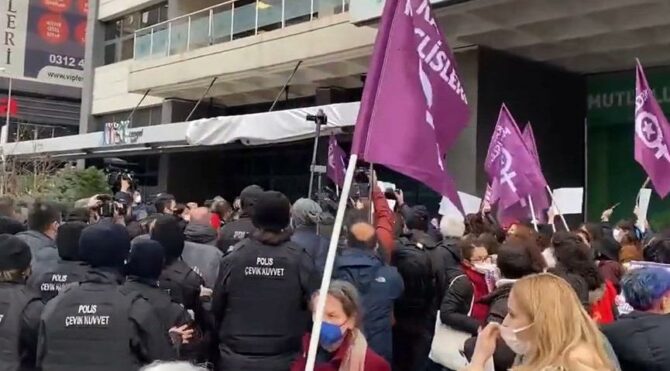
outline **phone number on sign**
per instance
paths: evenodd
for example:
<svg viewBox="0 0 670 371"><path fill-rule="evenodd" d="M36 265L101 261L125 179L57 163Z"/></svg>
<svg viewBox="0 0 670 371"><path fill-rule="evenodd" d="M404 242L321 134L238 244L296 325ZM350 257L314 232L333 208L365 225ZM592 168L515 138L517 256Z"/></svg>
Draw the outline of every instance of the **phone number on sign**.
<svg viewBox="0 0 670 371"><path fill-rule="evenodd" d="M79 58L62 55L54 54L49 54L49 63L52 65L62 66L69 67L75 67L84 68L84 58Z"/></svg>

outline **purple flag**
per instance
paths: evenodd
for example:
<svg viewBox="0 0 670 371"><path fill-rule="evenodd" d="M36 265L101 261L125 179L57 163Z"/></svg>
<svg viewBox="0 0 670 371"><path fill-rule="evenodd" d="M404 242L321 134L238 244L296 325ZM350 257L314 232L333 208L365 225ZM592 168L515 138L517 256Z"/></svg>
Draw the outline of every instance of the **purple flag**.
<svg viewBox="0 0 670 371"><path fill-rule="evenodd" d="M635 137L635 159L644 169L648 175L657 193L664 199L670 191L670 127L649 86L641 64L638 59L636 71Z"/></svg>
<svg viewBox="0 0 670 371"><path fill-rule="evenodd" d="M529 149L539 164L539 156L532 126L530 122L528 122L523 131L522 134L523 139Z"/></svg>
<svg viewBox="0 0 670 371"><path fill-rule="evenodd" d="M489 147L485 164L485 169L491 181L492 187L492 192L499 201L499 209L506 209L518 203L525 207L527 203L527 196L534 196L545 189L546 183L537 162L524 142L521 133L505 105L503 104Z"/></svg>
<svg viewBox="0 0 670 371"><path fill-rule="evenodd" d="M433 17L428 0L386 0L364 88L361 106L357 120L351 152L372 163L379 163L419 181L445 196L462 209L453 181L447 173L444 156L468 121L469 113L466 96L457 74L455 60L438 25Z"/></svg>
<svg viewBox="0 0 670 371"><path fill-rule="evenodd" d="M328 154L327 175L337 186L342 187L344 183L346 170L345 153L339 145L334 135L331 135L329 141Z"/></svg>

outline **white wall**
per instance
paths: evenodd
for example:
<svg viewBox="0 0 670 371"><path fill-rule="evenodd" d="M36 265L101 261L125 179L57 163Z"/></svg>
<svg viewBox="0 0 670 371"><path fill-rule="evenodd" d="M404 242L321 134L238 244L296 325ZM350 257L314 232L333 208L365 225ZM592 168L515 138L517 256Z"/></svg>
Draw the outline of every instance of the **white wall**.
<svg viewBox="0 0 670 371"><path fill-rule="evenodd" d="M128 79L131 60L116 63L96 68L93 91L92 114L97 115L114 112L128 110L132 110L142 98L142 94L134 94L128 93ZM163 99L151 96L147 96L140 107L156 105L162 103Z"/></svg>
<svg viewBox="0 0 670 371"><path fill-rule="evenodd" d="M139 9L144 8L159 3L164 0L99 0L100 2L99 7L98 20L102 21L106 21L111 19L118 18L123 15ZM189 0L181 0L185 2Z"/></svg>

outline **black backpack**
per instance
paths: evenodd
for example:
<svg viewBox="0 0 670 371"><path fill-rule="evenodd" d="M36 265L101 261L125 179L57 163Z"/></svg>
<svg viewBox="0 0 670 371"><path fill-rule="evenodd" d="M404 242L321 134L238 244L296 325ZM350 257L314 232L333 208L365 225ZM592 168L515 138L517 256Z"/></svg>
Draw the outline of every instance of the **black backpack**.
<svg viewBox="0 0 670 371"><path fill-rule="evenodd" d="M401 238L392 256L392 265L396 267L403 279L405 288L402 296L396 302L396 308L401 311L418 311L429 310L435 296L436 284L430 254L421 243L413 242L405 238Z"/></svg>

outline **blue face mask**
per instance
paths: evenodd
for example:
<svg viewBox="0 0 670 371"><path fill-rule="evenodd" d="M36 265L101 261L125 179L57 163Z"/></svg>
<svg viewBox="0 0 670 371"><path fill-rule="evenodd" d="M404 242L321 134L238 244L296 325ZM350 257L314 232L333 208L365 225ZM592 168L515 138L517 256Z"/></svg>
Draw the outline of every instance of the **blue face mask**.
<svg viewBox="0 0 670 371"><path fill-rule="evenodd" d="M321 330L320 335L320 342L321 346L326 348L330 347L338 342L343 339L343 334L340 326L326 322L322 322Z"/></svg>

